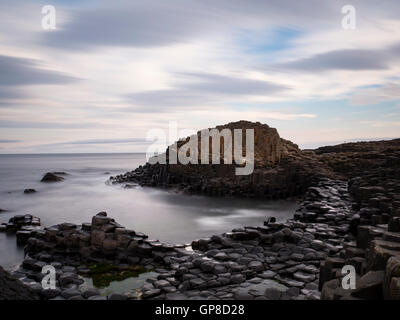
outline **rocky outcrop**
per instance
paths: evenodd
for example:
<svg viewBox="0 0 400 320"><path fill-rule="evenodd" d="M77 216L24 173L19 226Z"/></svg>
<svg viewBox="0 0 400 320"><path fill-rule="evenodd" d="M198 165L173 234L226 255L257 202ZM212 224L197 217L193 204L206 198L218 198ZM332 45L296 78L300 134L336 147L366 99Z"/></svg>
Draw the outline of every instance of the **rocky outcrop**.
<svg viewBox="0 0 400 320"><path fill-rule="evenodd" d="M19 280L14 277L0 266L0 300L39 300L39 297L32 289L25 285Z"/></svg>
<svg viewBox="0 0 400 320"><path fill-rule="evenodd" d="M328 299L367 299L372 300L383 299L399 299L400 235L400 140L350 144L320 149L328 154L329 164L343 175L349 178L348 187L352 202L352 208L354 212L351 223L351 231L356 237L354 241L345 244L344 249L339 252L334 264L327 260L321 266L320 286L322 290L322 297ZM357 273L356 290L342 290L340 269L345 265L353 265ZM340 156L336 154L340 150Z"/></svg>
<svg viewBox="0 0 400 320"><path fill-rule="evenodd" d="M64 180L64 178L58 175L64 174L66 173L60 172L49 172L45 174L41 180L41 182L48 183L55 182L59 182Z"/></svg>
<svg viewBox="0 0 400 320"><path fill-rule="evenodd" d="M32 194L38 192L34 189L25 189L24 192L24 194Z"/></svg>
<svg viewBox="0 0 400 320"><path fill-rule="evenodd" d="M400 139L393 139L395 140L347 143L334 146L328 146L319 148L314 151L320 161L331 168L335 173L339 175L344 179L349 179L363 175L368 171L381 168L392 168L397 165L398 167L400 160Z"/></svg>
<svg viewBox="0 0 400 320"><path fill-rule="evenodd" d="M254 171L248 175L236 175L235 170L238 165L223 163L224 156L223 149L223 137L221 141L220 150L220 164L199 165L201 164L169 164L169 148L166 152L167 164L146 164L131 172L111 178L112 183L135 183L145 186L153 186L179 189L189 193L199 193L208 195L225 196L260 197L269 199L286 198L303 194L309 186L317 183L321 177L334 177L330 169L321 164L312 152L303 152L293 143L280 137L276 129L272 128L265 124L240 121L216 127L219 132L225 129L242 129L245 138L245 129L254 129ZM189 137L178 142L178 150L189 141ZM211 153L212 143L209 143L209 152L208 156L211 164ZM198 158L201 159L201 142L198 149ZM197 134L199 141L201 141L201 130ZM246 144L244 137L242 144L244 150Z"/></svg>
<svg viewBox="0 0 400 320"><path fill-rule="evenodd" d="M9 222L0 224L0 232L7 232L16 234L18 244L25 244L27 240L31 235L34 230L39 230L41 225L40 218L28 214L26 215L17 215L9 219Z"/></svg>

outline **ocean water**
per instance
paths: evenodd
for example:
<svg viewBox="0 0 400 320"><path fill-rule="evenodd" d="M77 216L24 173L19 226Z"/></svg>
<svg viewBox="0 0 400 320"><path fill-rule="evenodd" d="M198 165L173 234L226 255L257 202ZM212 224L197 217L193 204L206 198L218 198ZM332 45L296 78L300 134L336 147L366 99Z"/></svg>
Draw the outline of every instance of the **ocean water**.
<svg viewBox="0 0 400 320"><path fill-rule="evenodd" d="M145 162L145 154L59 154L41 155L0 155L0 208L7 211L0 213L0 222L7 222L9 218L17 214L32 214L40 217L43 227L65 222L82 223L91 221L91 217L101 211L105 211L119 223L126 227L148 234L150 238L172 243L188 243L195 239L229 231L236 227L248 225L261 225L267 216L275 216L279 222L292 217L297 205L294 201L265 201L261 200L221 198L187 195L159 189L138 187L126 190L121 186L107 183L109 177L134 169ZM15 237L0 232L0 265L8 269L15 267L23 258L23 250L16 245ZM41 183L40 181L44 174L50 171L63 171L67 173L64 181L56 183ZM31 194L22 193L25 188L37 189L37 193Z"/></svg>

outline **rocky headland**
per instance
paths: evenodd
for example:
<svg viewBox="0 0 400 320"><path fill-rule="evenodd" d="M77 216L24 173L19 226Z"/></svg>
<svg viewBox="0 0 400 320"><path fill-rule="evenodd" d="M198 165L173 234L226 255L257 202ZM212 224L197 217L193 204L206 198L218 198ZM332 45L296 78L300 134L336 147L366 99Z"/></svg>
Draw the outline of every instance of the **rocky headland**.
<svg viewBox="0 0 400 320"><path fill-rule="evenodd" d="M197 165L193 164L182 165L169 163L169 147L166 151L166 164L146 164L128 173L111 178L112 183L135 183L142 186L146 186L178 189L188 193L194 193L212 196L227 196L258 197L266 199L276 199L302 195L306 192L308 187L318 182L321 177L327 177L334 178L335 176L330 167L320 162L313 152L302 152L296 144L281 138L276 129L264 124L245 121L240 121L216 127L220 132L224 129L243 129L243 149L245 149L245 129L254 129L254 172L249 175L235 175L235 169L239 166L234 163L230 164L224 164L223 137L221 141L220 164ZM177 142L179 150L189 139L189 137ZM201 143L199 143L198 157L201 158ZM201 140L201 131L197 133L199 141ZM210 155L212 146L210 142Z"/></svg>
<svg viewBox="0 0 400 320"><path fill-rule="evenodd" d="M87 299L94 300L117 299L253 299L257 300L348 299L387 299L400 300L400 140L350 143L304 151L289 141L280 138L276 130L265 125L241 121L216 128L255 128L255 171L250 176L234 176L235 165L212 165L146 164L133 171L110 179L116 183L181 189L189 193L232 196L257 197L269 199L299 197L299 206L292 218L282 224L269 217L262 226L247 226L207 238L195 240L190 244L169 244L154 240L135 230L125 229L103 211L92 218L92 222L79 225L66 223L44 228L29 225L29 217L20 216L2 227L2 231L15 230L20 243L25 244L26 258L13 275L42 299ZM104 296L94 289L81 289L82 277L91 272L94 265L109 266L123 270L139 267L155 273L137 291ZM57 269L57 290L44 290L40 284L42 277L41 268L49 263ZM354 266L357 276L355 289L344 289L341 283L343 276L342 267L346 265Z"/></svg>

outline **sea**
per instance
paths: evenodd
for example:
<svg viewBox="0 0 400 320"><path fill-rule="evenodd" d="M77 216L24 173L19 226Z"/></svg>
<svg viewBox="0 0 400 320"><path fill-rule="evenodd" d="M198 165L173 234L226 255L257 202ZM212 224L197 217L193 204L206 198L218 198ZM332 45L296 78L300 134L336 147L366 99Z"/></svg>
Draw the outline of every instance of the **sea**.
<svg viewBox="0 0 400 320"><path fill-rule="evenodd" d="M31 214L40 218L43 228L64 222L70 222L78 224L91 221L92 216L101 211L106 211L108 215L125 227L145 233L151 238L170 243L188 243L196 239L226 232L238 227L262 225L267 217L275 216L278 222L292 217L298 204L294 201L276 201L257 199L225 198L183 194L173 190L145 187L124 188L120 185L111 184L108 178L134 169L146 162L146 154L36 154L0 155L0 209L5 210L0 213L0 223L7 222L13 216L19 214ZM15 269L23 260L23 248L17 246L15 236L10 234L0 232L0 265L9 270ZM65 181L53 183L40 183L41 179L45 173L55 171L66 172ZM38 192L31 194L24 194L24 189L34 189Z"/></svg>

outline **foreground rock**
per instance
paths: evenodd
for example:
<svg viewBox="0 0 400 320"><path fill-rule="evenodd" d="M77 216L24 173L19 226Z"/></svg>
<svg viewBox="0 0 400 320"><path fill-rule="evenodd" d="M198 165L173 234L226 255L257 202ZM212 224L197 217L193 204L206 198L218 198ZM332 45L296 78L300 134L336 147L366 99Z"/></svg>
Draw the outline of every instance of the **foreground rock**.
<svg viewBox="0 0 400 320"><path fill-rule="evenodd" d="M323 221L304 222L291 219L284 223L278 223L269 218L263 226L245 227L227 233L193 241L191 245L193 252L183 245L172 245L149 239L142 233L124 228L103 212L93 217L92 222L79 225L65 223L40 230L33 231L25 247L26 257L22 265L14 274L31 286L38 287L42 278L41 269L46 263L57 267L57 291L52 294L46 291L40 291L42 297L62 299L83 298L94 299L90 292L79 291L79 286L83 281L80 275L85 273L86 266L91 263L121 266L141 266L147 270L153 270L158 275L154 278L149 278L137 294L129 292L123 295L123 299L220 299L224 300L237 299L268 299L272 300L301 299L320 299L318 288L320 263L327 257L333 256L343 248L343 243L351 239L343 225L351 219L351 209L348 202L348 194L341 181L324 180L319 183L317 188L324 197L318 197L319 208L314 210L322 214ZM336 210L344 213L336 220L325 217L327 207L333 199ZM298 220L302 219L300 214L309 206L311 198L316 198L314 189L307 193L307 200L300 206Z"/></svg>
<svg viewBox="0 0 400 320"><path fill-rule="evenodd" d="M366 299L370 300L385 299L400 300L400 166L400 139L395 140L342 145L323 150L331 166L350 178L348 185L353 202L352 206L354 213L350 226L350 230L356 237L355 241L347 243L334 260L328 259L321 266L320 288L322 289L322 297L326 299ZM345 265L353 265L357 273L356 290L342 290L340 269ZM340 153L340 157L336 157L335 153Z"/></svg>
<svg viewBox="0 0 400 320"><path fill-rule="evenodd" d="M227 233L193 241L190 248L183 245L172 245L149 239L145 234L122 227L103 211L92 218L92 222L79 225L65 223L32 232L25 248L26 258L15 275L40 293L41 297L47 299L172 299L205 299L226 300L237 299L266 300L333 299L398 299L400 270L399 260L400 244L400 231L397 217L392 217L387 225L359 225L354 201L350 195L344 181L323 179L315 186L309 188L293 219L278 224L274 219L267 219L263 226L243 227ZM121 295L102 296L94 289L80 290L80 285L90 263L118 266L124 268L140 266L156 273L156 277L148 278L138 292L127 292ZM57 270L57 291L42 290L39 283L42 278L41 269L45 264L52 264ZM358 273L356 290L344 290L341 285L341 268L346 264L354 265ZM355 226L357 233L350 232Z"/></svg>
<svg viewBox="0 0 400 320"><path fill-rule="evenodd" d="M39 300L39 295L34 292L33 290L11 275L0 266L0 300Z"/></svg>

